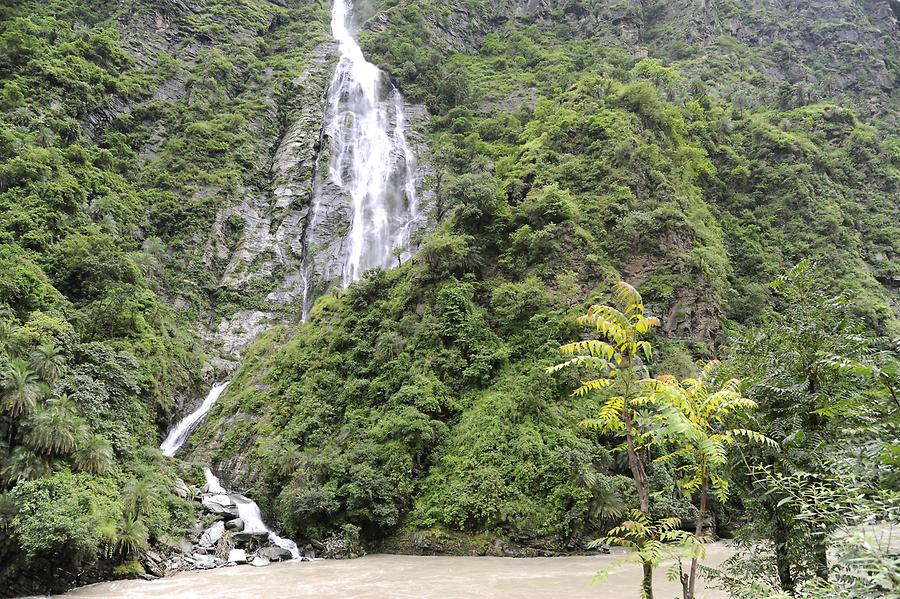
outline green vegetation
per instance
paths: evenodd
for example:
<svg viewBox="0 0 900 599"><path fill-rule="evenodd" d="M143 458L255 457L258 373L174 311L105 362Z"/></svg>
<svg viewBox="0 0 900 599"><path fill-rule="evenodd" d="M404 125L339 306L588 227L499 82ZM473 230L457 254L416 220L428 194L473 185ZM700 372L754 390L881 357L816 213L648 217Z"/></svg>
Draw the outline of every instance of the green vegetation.
<svg viewBox="0 0 900 599"><path fill-rule="evenodd" d="M283 273L264 273L243 288L220 285L229 263L251 273L259 264L234 259L258 197L273 197L272 157L310 100L304 77L327 63L328 11L324 2L197 0L192 11L179 4L15 0L0 9L0 588L26 593L65 587L84 574L134 576L148 547L166 548L196 522L190 504L172 495L176 468L155 449L184 398L201 394L205 365L234 359L203 336L241 309L269 310L282 320L246 351L231 384L188 445L217 464L239 457L251 492L269 518L293 537L361 547L384 541L393 548L417 550L415 538L445 539L450 548L491 552L494 540L531 551L582 551L594 537L628 543L648 568L675 542L691 541L691 559L704 533L735 534L741 552L717 572L677 569L690 598L697 575L713 576L737 596L865 597L897 591L896 554L855 540L859 522L896 519L899 396L900 146L896 133L897 28L878 21L869 3L768 3L712 0L692 12L668 2L552 2L532 13L498 2L377 0L362 8L373 20L359 33L363 48L410 100L428 107L426 183L433 225L406 262L319 298L304 325L291 322L301 309L265 299ZM558 364L561 343L575 366L594 366L588 382ZM585 312L597 338L584 335L577 318Z"/></svg>

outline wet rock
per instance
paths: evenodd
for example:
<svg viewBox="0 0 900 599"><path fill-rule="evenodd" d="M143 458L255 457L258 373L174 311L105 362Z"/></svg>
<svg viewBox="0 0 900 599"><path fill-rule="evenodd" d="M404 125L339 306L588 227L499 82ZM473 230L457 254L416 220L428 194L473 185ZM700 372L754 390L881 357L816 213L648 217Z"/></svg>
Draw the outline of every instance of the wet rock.
<svg viewBox="0 0 900 599"><path fill-rule="evenodd" d="M263 548L257 551L257 556L264 558L270 561L287 561L293 558L290 551L277 546L272 545Z"/></svg>
<svg viewBox="0 0 900 599"><path fill-rule="evenodd" d="M225 529L230 531L239 532L243 531L244 527L244 521L240 518L236 518L229 521L224 524Z"/></svg>
<svg viewBox="0 0 900 599"><path fill-rule="evenodd" d="M233 519L238 517L238 510L236 504L230 496L226 495L208 495L203 498L202 503L203 509L208 512L222 517L227 520Z"/></svg>
<svg viewBox="0 0 900 599"><path fill-rule="evenodd" d="M165 576L165 569L163 565L163 558L157 553L153 551L147 551L144 555L143 565L147 574L151 575L152 578L159 578Z"/></svg>
<svg viewBox="0 0 900 599"><path fill-rule="evenodd" d="M191 493L190 489L184 481L179 478L174 486L170 489L172 493L183 499L186 499L190 497Z"/></svg>
<svg viewBox="0 0 900 599"><path fill-rule="evenodd" d="M195 553L189 558L184 559L196 568L199 569L209 569L214 568L221 564L221 560L214 557L197 553Z"/></svg>
<svg viewBox="0 0 900 599"><path fill-rule="evenodd" d="M246 564L248 560L245 550L241 549L232 549L229 553L227 562L232 562L238 564Z"/></svg>
<svg viewBox="0 0 900 599"><path fill-rule="evenodd" d="M199 544L202 546L210 547L216 544L223 535L226 527L224 523L219 520L203 532L199 540Z"/></svg>
<svg viewBox="0 0 900 599"><path fill-rule="evenodd" d="M253 545L260 546L264 544L268 541L268 532L250 532L242 531L233 533L232 539L236 545L245 546Z"/></svg>
<svg viewBox="0 0 900 599"><path fill-rule="evenodd" d="M250 562L252 566L257 567L264 567L270 564L269 560L259 556L255 556L251 562Z"/></svg>

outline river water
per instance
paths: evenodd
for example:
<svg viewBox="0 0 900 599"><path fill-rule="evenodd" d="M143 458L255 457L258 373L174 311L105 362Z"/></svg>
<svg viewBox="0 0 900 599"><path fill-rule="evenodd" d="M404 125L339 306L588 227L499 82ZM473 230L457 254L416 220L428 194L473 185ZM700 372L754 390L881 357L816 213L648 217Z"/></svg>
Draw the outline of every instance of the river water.
<svg viewBox="0 0 900 599"><path fill-rule="evenodd" d="M138 599L165 598L206 599L304 598L327 599L461 599L466 598L521 599L638 599L641 574L639 566L621 563L622 553L608 555L562 557L558 558L435 557L375 554L352 560L324 560L312 562L283 562L260 568L242 566L181 573L165 579L153 581L134 580L102 583L72 591L61 597ZM680 597L680 585L665 580L666 563L656 570L654 584L657 599ZM732 553L722 542L708 545L705 564L718 565ZM698 593L698 599L724 599L728 596L722 591L706 589ZM606 581L593 583L592 578L598 570L612 568Z"/></svg>

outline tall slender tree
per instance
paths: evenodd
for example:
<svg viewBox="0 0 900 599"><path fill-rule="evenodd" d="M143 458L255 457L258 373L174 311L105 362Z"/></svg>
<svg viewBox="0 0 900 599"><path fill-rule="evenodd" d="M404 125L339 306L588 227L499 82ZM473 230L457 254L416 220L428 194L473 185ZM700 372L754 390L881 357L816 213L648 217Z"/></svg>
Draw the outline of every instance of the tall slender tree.
<svg viewBox="0 0 900 599"><path fill-rule="evenodd" d="M593 305L579 321L592 326L599 338L578 341L561 346L561 352L572 357L548 369L551 373L567 368L579 367L600 375L584 381L573 393L580 396L599 391L605 393L598 417L581 421L580 426L624 437L624 447L639 499L640 513L645 519L650 519L650 487L647 471L653 434L644 424L650 420L646 396L654 389L646 383L647 371L643 361L652 357L651 343L641 338L660 323L657 318L646 316L641 296L632 286L620 281L615 287L612 305ZM642 559L643 576L642 595L649 599L653 597L653 560Z"/></svg>

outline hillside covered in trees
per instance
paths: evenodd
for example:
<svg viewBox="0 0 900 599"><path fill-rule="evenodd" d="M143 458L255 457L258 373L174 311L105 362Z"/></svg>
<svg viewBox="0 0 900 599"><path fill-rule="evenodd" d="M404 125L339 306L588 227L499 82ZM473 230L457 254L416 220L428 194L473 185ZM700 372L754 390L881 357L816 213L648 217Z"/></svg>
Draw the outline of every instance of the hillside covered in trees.
<svg viewBox="0 0 900 599"><path fill-rule="evenodd" d="M896 0L676 0L370 0L353 4L360 46L404 100L407 132L425 224L395 255L394 268L373 270L348 287L322 267L342 252L349 223L315 217L314 205L340 215L341 195L324 183L331 162L328 90L339 54L329 29L330 2L306 0L11 0L0 5L0 596L41 592L143 571L145 552L174 553L199 520L195 504L173 490L203 484L203 465L255 500L271 523L297 541L339 538L392 552L548 555L584 551L592 538L614 542L622 521L679 519L677 528L737 539L738 556L713 575L736 596L874 597L898 590L896 553L863 552L847 535L862 522L896 522L900 456L900 7ZM175 460L157 450L166 433L215 384L231 383ZM732 407L699 423L686 416L710 395ZM555 365L581 356L588 373Z"/></svg>

